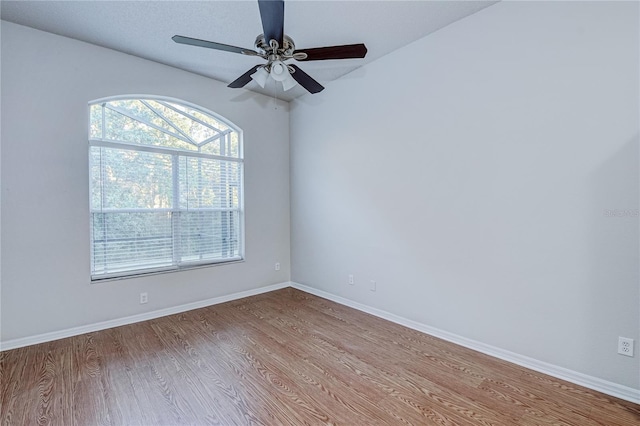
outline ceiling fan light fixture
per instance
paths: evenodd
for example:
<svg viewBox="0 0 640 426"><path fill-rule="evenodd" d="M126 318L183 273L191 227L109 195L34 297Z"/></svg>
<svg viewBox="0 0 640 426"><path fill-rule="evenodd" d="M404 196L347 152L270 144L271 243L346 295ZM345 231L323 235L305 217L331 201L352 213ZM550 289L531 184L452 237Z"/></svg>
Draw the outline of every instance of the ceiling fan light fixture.
<svg viewBox="0 0 640 426"><path fill-rule="evenodd" d="M259 67L255 73L251 75L251 77L260 87L264 88L266 84L268 78L270 74L266 71L265 67Z"/></svg>
<svg viewBox="0 0 640 426"><path fill-rule="evenodd" d="M291 74L288 74L288 78L287 76L282 82L283 88L284 91L288 91L290 89L294 87L298 84Z"/></svg>
<svg viewBox="0 0 640 426"><path fill-rule="evenodd" d="M276 81L282 82L290 76L288 68L282 61L276 60L271 65L271 71L270 76Z"/></svg>

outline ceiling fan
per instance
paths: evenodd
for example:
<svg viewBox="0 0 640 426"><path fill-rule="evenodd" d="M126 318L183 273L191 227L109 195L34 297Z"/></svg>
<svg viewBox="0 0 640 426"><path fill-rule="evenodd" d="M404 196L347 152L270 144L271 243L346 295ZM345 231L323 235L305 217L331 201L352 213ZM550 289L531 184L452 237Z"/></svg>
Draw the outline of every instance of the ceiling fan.
<svg viewBox="0 0 640 426"><path fill-rule="evenodd" d="M264 33L257 36L255 43L255 50L238 47L225 44L176 35L171 38L177 43L208 48L263 58L268 62L263 65L256 65L227 86L231 88L241 88L254 79L263 89L269 77L283 84L283 89L287 90L293 87L298 83L311 93L318 93L325 88L295 64L289 65L284 62L292 59L303 61L360 58L364 58L367 52L365 44L355 44L303 49L296 50L293 40L284 33L284 0L258 0L263 29Z"/></svg>

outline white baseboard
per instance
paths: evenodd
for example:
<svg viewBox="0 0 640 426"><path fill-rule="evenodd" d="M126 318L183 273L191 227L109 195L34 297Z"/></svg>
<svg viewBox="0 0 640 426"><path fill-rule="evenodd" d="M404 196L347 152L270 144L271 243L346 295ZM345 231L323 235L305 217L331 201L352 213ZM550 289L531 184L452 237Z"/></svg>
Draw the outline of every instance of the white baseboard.
<svg viewBox="0 0 640 426"><path fill-rule="evenodd" d="M135 315L67 329L21 338L0 342L0 351L3 351L65 338L87 333L135 323L196 309L218 304L243 298L285 288L290 286L290 281L276 284L199 301L168 308L153 311Z"/></svg>
<svg viewBox="0 0 640 426"><path fill-rule="evenodd" d="M373 315L407 327L477 351L518 365L548 375L615 397L635 403L640 405L640 390L629 387L544 362L470 339L429 326L388 312L375 308L298 283L291 282L291 287Z"/></svg>

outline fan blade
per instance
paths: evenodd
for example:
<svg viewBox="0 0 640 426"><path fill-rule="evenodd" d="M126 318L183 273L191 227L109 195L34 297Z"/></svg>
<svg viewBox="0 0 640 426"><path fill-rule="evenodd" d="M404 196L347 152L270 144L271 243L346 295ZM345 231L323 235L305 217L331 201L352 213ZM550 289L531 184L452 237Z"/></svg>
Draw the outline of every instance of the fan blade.
<svg viewBox="0 0 640 426"><path fill-rule="evenodd" d="M278 43L279 47L283 46L284 7L284 0L258 0L259 7L263 28L265 41L266 41L268 45L271 39L275 39Z"/></svg>
<svg viewBox="0 0 640 426"><path fill-rule="evenodd" d="M301 61L324 60L337 59L364 58L367 52L367 47L363 44L353 44L347 45L304 49L297 50L293 53L303 53L307 54L307 59L301 59Z"/></svg>
<svg viewBox="0 0 640 426"><path fill-rule="evenodd" d="M308 91L313 94L320 92L325 88L311 77L295 65L289 65L296 70L291 74L294 79L302 86Z"/></svg>
<svg viewBox="0 0 640 426"><path fill-rule="evenodd" d="M259 55L253 50L224 44L215 42L197 39L178 35L174 35L172 38L173 41L177 43L195 46L208 48L213 49L254 56Z"/></svg>
<svg viewBox="0 0 640 426"><path fill-rule="evenodd" d="M227 87L234 88L241 88L243 87L251 81L251 75L257 71L257 69L262 65L256 65L227 86Z"/></svg>

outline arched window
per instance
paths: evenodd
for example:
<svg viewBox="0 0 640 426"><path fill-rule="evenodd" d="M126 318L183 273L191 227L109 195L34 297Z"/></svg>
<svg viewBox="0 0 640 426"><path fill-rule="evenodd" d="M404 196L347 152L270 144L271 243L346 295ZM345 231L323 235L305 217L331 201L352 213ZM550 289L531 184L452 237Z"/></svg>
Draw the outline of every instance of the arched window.
<svg viewBox="0 0 640 426"><path fill-rule="evenodd" d="M241 260L243 255L243 236L242 187L243 163L241 130L222 118L202 108L173 99L148 97L140 98L105 98L90 104L89 143L91 234L91 275L93 280L175 269L199 265Z"/></svg>

